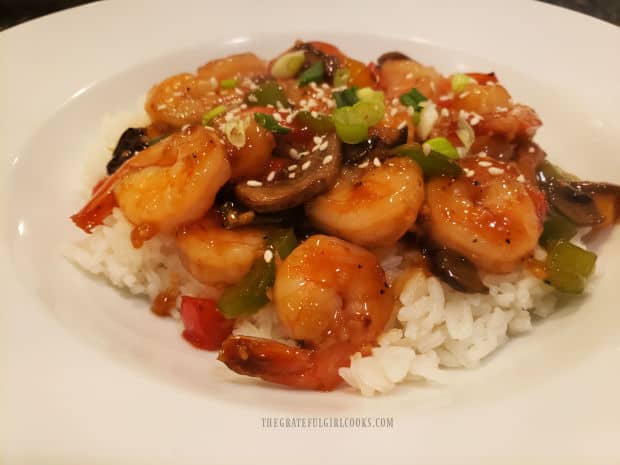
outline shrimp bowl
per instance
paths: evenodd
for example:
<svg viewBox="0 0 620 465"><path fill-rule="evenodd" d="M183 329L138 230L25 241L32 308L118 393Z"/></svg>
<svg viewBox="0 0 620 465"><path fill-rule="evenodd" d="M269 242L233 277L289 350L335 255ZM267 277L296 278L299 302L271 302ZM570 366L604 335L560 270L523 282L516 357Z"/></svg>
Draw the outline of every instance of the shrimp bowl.
<svg viewBox="0 0 620 465"><path fill-rule="evenodd" d="M561 307L590 292L589 283L595 272L597 256L590 246L609 233L620 214L620 186L602 181L587 181L561 169L536 140L543 121L535 109L516 100L494 69L440 72L406 50L389 50L365 62L329 42L297 40L267 59L248 50L206 61L153 82L134 112L108 116L104 124L108 149L100 148L88 162L84 180L85 199L70 218L82 234L64 254L80 268L135 296L157 317L175 322L166 337L181 337L197 351L216 351L219 365L259 383L326 392L344 387L367 396L390 392L397 386L441 381L449 369L475 369L513 337L524 335Z"/></svg>

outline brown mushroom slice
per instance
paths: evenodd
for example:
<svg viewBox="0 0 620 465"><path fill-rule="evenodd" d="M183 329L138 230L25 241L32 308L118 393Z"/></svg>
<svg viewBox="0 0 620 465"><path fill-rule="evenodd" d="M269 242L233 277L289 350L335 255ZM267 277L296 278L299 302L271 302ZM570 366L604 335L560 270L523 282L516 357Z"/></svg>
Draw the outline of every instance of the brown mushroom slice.
<svg viewBox="0 0 620 465"><path fill-rule="evenodd" d="M300 169L294 173L296 177L274 182L262 184L242 182L235 186L235 193L237 197L243 204L257 212L275 212L292 208L303 204L312 198L332 188L340 173L342 165L342 159L340 143L335 134L331 134L325 137L327 147L323 150L318 150L309 154L299 162L301 166L307 165L307 169Z"/></svg>
<svg viewBox="0 0 620 465"><path fill-rule="evenodd" d="M536 175L539 187L545 193L548 203L577 226L593 226L603 222L604 218L599 211L592 195L573 186L568 178L555 167L544 160L538 167Z"/></svg>
<svg viewBox="0 0 620 465"><path fill-rule="evenodd" d="M570 183L573 187L592 196L599 211L604 217L604 221L596 226L598 227L610 226L620 220L620 186L616 184L585 181L577 181Z"/></svg>
<svg viewBox="0 0 620 465"><path fill-rule="evenodd" d="M466 258L454 251L449 249L437 249L430 252L431 271L452 288L458 291L468 293L484 293L488 292L488 288L481 280L475 265Z"/></svg>
<svg viewBox="0 0 620 465"><path fill-rule="evenodd" d="M383 64L388 61L399 60L414 61L410 57L400 52L396 51L390 51L392 52L387 52L383 54L377 59L377 63L380 68Z"/></svg>

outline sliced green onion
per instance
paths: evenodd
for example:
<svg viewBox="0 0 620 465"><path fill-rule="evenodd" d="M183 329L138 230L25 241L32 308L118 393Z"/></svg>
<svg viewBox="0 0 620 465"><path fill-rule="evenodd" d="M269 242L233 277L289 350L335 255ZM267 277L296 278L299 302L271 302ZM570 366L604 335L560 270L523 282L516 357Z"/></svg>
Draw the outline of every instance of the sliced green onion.
<svg viewBox="0 0 620 465"><path fill-rule="evenodd" d="M349 106L346 106L335 110L333 117L334 124L336 129L336 133L343 142L350 144L356 144L368 139L368 125L360 113Z"/></svg>
<svg viewBox="0 0 620 465"><path fill-rule="evenodd" d="M547 273L547 279L551 285L560 291L577 294L583 292L587 279L593 271L597 258L595 254L563 240L559 240L551 245L545 264L545 268Z"/></svg>
<svg viewBox="0 0 620 465"><path fill-rule="evenodd" d="M205 113L203 116L202 122L204 126L206 126L210 125L210 124L214 118L223 113L226 112L226 107L222 105L220 105Z"/></svg>
<svg viewBox="0 0 620 465"><path fill-rule="evenodd" d="M475 139L475 133L472 127L468 122L465 117L459 117L457 124L456 134L459 139L463 144L466 152L468 152L472 145Z"/></svg>
<svg viewBox="0 0 620 465"><path fill-rule="evenodd" d="M285 107L291 107L284 89L275 81L266 81L247 94L245 101L248 106L265 106L269 105L276 106L279 101L281 105Z"/></svg>
<svg viewBox="0 0 620 465"><path fill-rule="evenodd" d="M564 216L552 210L548 215L546 220L545 220L543 232L538 242L544 247L547 247L557 240L570 240L577 232L577 226Z"/></svg>
<svg viewBox="0 0 620 465"><path fill-rule="evenodd" d="M441 154L448 158L453 159L458 159L459 155L456 149L446 138L442 137L435 137L437 138L430 139L425 142L424 145L429 147L431 151L432 150Z"/></svg>
<svg viewBox="0 0 620 465"><path fill-rule="evenodd" d="M351 106L359 101L357 94L357 87L353 86L353 87L345 89L341 91L337 91L333 93L334 99L335 99L337 108L341 108L347 106Z"/></svg>
<svg viewBox="0 0 620 465"><path fill-rule="evenodd" d="M322 82L324 75L324 67L322 61L318 61L318 62L311 66L303 72L301 74L299 80L299 86L303 87L307 85L311 82Z"/></svg>
<svg viewBox="0 0 620 465"><path fill-rule="evenodd" d="M426 139L429 135L439 117L435 104L431 101L427 101L420 104L421 108L419 121L416 127L416 131L419 136L422 140Z"/></svg>
<svg viewBox="0 0 620 465"><path fill-rule="evenodd" d="M428 98L419 92L416 88L412 88L410 91L400 96L400 102L404 105L413 107L414 111L419 111L423 108L420 105L421 102L428 100Z"/></svg>
<svg viewBox="0 0 620 465"><path fill-rule="evenodd" d="M348 68L340 68L335 71L333 79L333 86L337 88L340 87L347 86L350 78L350 72Z"/></svg>
<svg viewBox="0 0 620 465"><path fill-rule="evenodd" d="M377 102L360 101L351 107L353 111L355 111L360 114L362 118L365 122L368 127L373 126L383 119L385 112L385 107L383 101Z"/></svg>
<svg viewBox="0 0 620 465"><path fill-rule="evenodd" d="M376 91L369 87L365 87L360 89L356 92L357 96L360 101L375 103L384 103L384 95L383 91Z"/></svg>
<svg viewBox="0 0 620 465"><path fill-rule="evenodd" d="M464 91L467 85L472 83L476 83L476 81L466 74L459 73L455 74L451 77L451 85L452 91L458 94Z"/></svg>
<svg viewBox="0 0 620 465"><path fill-rule="evenodd" d="M404 156L409 158L416 162L420 167L425 178L444 175L449 176L459 176L463 171L461 167L443 155L432 150L426 155L419 144L404 144L392 150L392 153L397 156Z"/></svg>
<svg viewBox="0 0 620 465"><path fill-rule="evenodd" d="M289 128L279 125L273 116L265 113L256 112L254 114L254 118L257 123L266 129L274 133L279 134L286 134L291 131Z"/></svg>
<svg viewBox="0 0 620 465"><path fill-rule="evenodd" d="M238 80L234 78L229 78L231 79L224 79L220 81L220 87L223 89L232 89L236 87L238 83Z"/></svg>
<svg viewBox="0 0 620 465"><path fill-rule="evenodd" d="M334 124L331 117L324 114L306 111L300 111L294 115L294 121L299 124L306 127L314 134L321 135L334 131ZM314 113L317 116L313 116Z"/></svg>
<svg viewBox="0 0 620 465"><path fill-rule="evenodd" d="M225 123L224 127L224 131L227 138L231 144L238 148L244 147L246 140L245 129L245 125L241 119L235 119Z"/></svg>
<svg viewBox="0 0 620 465"><path fill-rule="evenodd" d="M298 50L300 51L289 52L279 57L274 63L271 68L271 73L275 78L282 79L286 79L294 77L299 71L303 65L305 60L305 55L303 50Z"/></svg>

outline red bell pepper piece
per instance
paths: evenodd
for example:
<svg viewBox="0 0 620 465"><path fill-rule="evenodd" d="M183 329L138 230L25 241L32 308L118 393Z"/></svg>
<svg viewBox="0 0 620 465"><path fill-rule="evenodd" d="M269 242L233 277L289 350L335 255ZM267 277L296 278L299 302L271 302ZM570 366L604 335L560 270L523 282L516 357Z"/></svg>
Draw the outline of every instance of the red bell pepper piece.
<svg viewBox="0 0 620 465"><path fill-rule="evenodd" d="M181 309L181 316L185 329L182 334L183 338L197 348L205 350L218 350L221 346L222 342L231 334L234 324L234 320L227 318L218 311L214 300L186 296L182 296Z"/></svg>

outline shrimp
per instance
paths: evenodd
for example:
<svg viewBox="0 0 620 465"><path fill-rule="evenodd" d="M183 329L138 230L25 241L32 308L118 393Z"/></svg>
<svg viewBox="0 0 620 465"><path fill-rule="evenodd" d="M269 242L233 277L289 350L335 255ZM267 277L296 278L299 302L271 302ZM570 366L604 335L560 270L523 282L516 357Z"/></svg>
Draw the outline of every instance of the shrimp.
<svg viewBox="0 0 620 465"><path fill-rule="evenodd" d="M306 204L306 213L315 226L321 230L366 247L388 246L399 240L414 223L424 199L424 190L422 174L417 164L409 159L394 156L378 167L371 164L369 168L363 169L356 167L345 169L334 187L329 191L315 198Z"/></svg>
<svg viewBox="0 0 620 465"><path fill-rule="evenodd" d="M415 88L428 98L433 99L440 94L442 90L449 87L449 81L445 78L433 68L424 66L414 60L400 59L390 60L383 62L379 69L379 82L386 94L386 98L390 99L397 98Z"/></svg>
<svg viewBox="0 0 620 465"><path fill-rule="evenodd" d="M255 179L259 178L268 171L272 152L276 146L275 138L272 132L262 127L255 120L253 115L257 112L261 112L262 108L256 108L248 110L242 111L237 118L239 119L244 129L245 140L243 146L237 147L231 144L226 144L232 171L232 179L251 178Z"/></svg>
<svg viewBox="0 0 620 465"><path fill-rule="evenodd" d="M439 177L431 179L426 186L426 226L432 240L462 254L483 270L502 273L513 271L520 261L532 253L542 232L542 223L546 208L544 194L526 183L514 165L485 157L469 157L461 160L460 164L468 174L457 178Z"/></svg>
<svg viewBox="0 0 620 465"><path fill-rule="evenodd" d="M72 219L80 227L87 232L102 221L101 209L111 213L112 207L118 205L126 218L144 235L151 237L160 232L171 232L181 225L198 219L210 209L218 189L230 179L230 167L224 148L215 131L201 126L191 126L138 153L126 162L111 176L106 179L96 191L91 199Z"/></svg>
<svg viewBox="0 0 620 465"><path fill-rule="evenodd" d="M166 79L152 88L149 92L145 106L153 124L165 127L178 128L186 124L192 124L200 122L205 112L220 105L231 107L241 104L245 93L251 85L250 79L266 73L267 68L265 62L257 58L254 54L246 53L212 61L202 66L196 75L188 73L177 74ZM221 79L238 79L237 89L222 89L220 85Z"/></svg>
<svg viewBox="0 0 620 465"><path fill-rule="evenodd" d="M489 85L469 84L461 94L452 102L452 109L456 111L463 111L479 115L481 120L475 129L477 134L502 134L509 142L518 137L531 138L542 123L533 109L524 105L514 104L508 91L502 86L498 84Z"/></svg>
<svg viewBox="0 0 620 465"><path fill-rule="evenodd" d="M176 245L181 261L186 269L199 281L207 285L219 287L235 284L248 272L254 262L264 251L264 231L258 228L246 227L229 230L223 228L214 212L197 222L182 226L176 234Z"/></svg>
<svg viewBox="0 0 620 465"><path fill-rule="evenodd" d="M392 294L385 281L385 275L375 256L366 250L333 237L317 235L312 236L294 250L278 267L273 292L273 296L278 316L289 337L301 341L302 348L293 347L276 341L242 336L231 336L224 342L218 359L238 373L258 377L268 381L304 389L332 390L342 382L337 369L348 365L351 355L357 351L368 352L391 317L394 301Z"/></svg>

